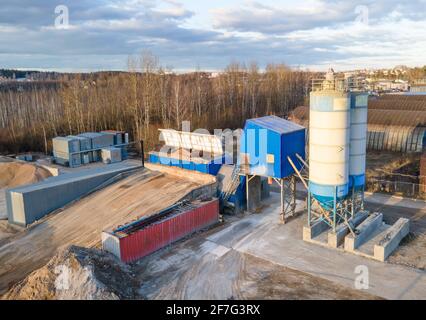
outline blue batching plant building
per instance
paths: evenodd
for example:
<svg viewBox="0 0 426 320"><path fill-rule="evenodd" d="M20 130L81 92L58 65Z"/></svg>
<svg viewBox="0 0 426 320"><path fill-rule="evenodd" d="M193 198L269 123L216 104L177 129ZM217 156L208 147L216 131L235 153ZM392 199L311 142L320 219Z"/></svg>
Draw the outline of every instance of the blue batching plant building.
<svg viewBox="0 0 426 320"><path fill-rule="evenodd" d="M243 134L241 138L239 164L241 174L246 176L246 199L248 211L252 211L259 207L261 196L261 177L267 177L270 182L275 181L281 188L281 218L284 223L287 216L293 215L295 211L295 200L296 182L295 175L296 171L300 171L304 165L305 155L305 128L292 122L276 116L267 116L259 118L246 120Z"/></svg>

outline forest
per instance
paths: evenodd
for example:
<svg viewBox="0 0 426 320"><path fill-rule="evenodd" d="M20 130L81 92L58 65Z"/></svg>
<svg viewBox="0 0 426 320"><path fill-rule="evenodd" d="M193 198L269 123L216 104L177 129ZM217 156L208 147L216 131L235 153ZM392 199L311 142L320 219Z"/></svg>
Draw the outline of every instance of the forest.
<svg viewBox="0 0 426 320"><path fill-rule="evenodd" d="M272 114L285 116L296 107L305 103L308 95L310 81L315 74L306 71L294 70L283 64L269 64L262 72L256 62L247 65L236 62L231 63L221 72L214 74L198 71L190 73L178 74L160 65L157 57L149 53L145 53L137 57L128 57L128 72L105 72L67 75L51 81L34 81L19 85L0 88L0 153L37 152L51 153L51 138L55 136L110 129L124 130L130 133L131 139L135 141L144 140L147 150L158 144L158 128L169 128L180 129L182 121L190 121L192 130L199 128L211 130L218 128L226 128L235 129L243 126L245 119Z"/></svg>

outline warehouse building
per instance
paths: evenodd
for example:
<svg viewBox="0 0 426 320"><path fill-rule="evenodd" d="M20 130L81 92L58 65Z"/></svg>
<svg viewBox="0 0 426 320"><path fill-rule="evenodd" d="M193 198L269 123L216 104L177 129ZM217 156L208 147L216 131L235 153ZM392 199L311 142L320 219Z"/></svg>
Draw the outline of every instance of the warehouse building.
<svg viewBox="0 0 426 320"><path fill-rule="evenodd" d="M419 96L387 95L377 98L370 98L368 106L368 121L367 148L371 150L403 152L405 153L422 152L425 143L426 123L426 96ZM289 118L293 121L306 127L309 127L309 107L300 106L294 110Z"/></svg>

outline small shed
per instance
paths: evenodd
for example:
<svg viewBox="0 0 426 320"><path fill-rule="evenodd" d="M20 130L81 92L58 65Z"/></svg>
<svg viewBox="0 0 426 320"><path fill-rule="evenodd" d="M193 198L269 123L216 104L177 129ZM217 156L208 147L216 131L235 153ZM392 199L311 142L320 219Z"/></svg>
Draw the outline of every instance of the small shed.
<svg viewBox="0 0 426 320"><path fill-rule="evenodd" d="M247 120L244 128L244 132L241 140L240 159L242 167L246 167L245 172L250 175L254 175L282 179L294 174L295 172L287 157L290 157L297 169L301 169L302 165L295 154L297 154L305 160L305 128L295 123L276 116L267 116L259 118Z"/></svg>

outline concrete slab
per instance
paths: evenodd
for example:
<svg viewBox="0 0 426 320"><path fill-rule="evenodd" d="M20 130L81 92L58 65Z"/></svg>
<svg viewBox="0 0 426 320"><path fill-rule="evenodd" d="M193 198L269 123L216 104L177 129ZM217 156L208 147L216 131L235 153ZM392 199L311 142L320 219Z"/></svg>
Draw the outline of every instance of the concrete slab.
<svg viewBox="0 0 426 320"><path fill-rule="evenodd" d="M330 227L326 222L322 221L318 221L311 226L304 226L303 229L303 240L307 241L311 241L318 237L326 231L330 229ZM317 241L319 240L318 238Z"/></svg>
<svg viewBox="0 0 426 320"><path fill-rule="evenodd" d="M350 232L349 226L344 223L342 223L336 228L336 232L330 231L328 234L328 245L333 248L336 248L343 244L345 238ZM352 230L353 230L360 224L368 217L368 212L366 211L362 211L357 213L354 217L348 220L348 222Z"/></svg>
<svg viewBox="0 0 426 320"><path fill-rule="evenodd" d="M368 280L368 288L366 292L389 299L426 299L426 272L403 266L380 262L343 252L343 251L320 246L315 246L303 240L301 230L306 220L306 215L299 217L284 225L278 223L280 194L272 193L268 201L269 207L259 214L248 215L243 219L234 222L224 229L208 237L208 240L243 253L247 253L274 263L332 281L353 289L359 275L358 271L361 265L366 267ZM303 203L299 202L298 206L302 207Z"/></svg>
<svg viewBox="0 0 426 320"><path fill-rule="evenodd" d="M381 239L378 243L374 245L374 258L380 261L385 261L390 254L396 249L403 238L408 235L409 231L409 219L400 218L385 234L383 234Z"/></svg>
<svg viewBox="0 0 426 320"><path fill-rule="evenodd" d="M371 236L383 223L383 214L379 213L373 213L366 219L357 227L357 233L355 236L351 234L345 237L344 247L346 251L351 252L355 251L356 249L368 240Z"/></svg>

